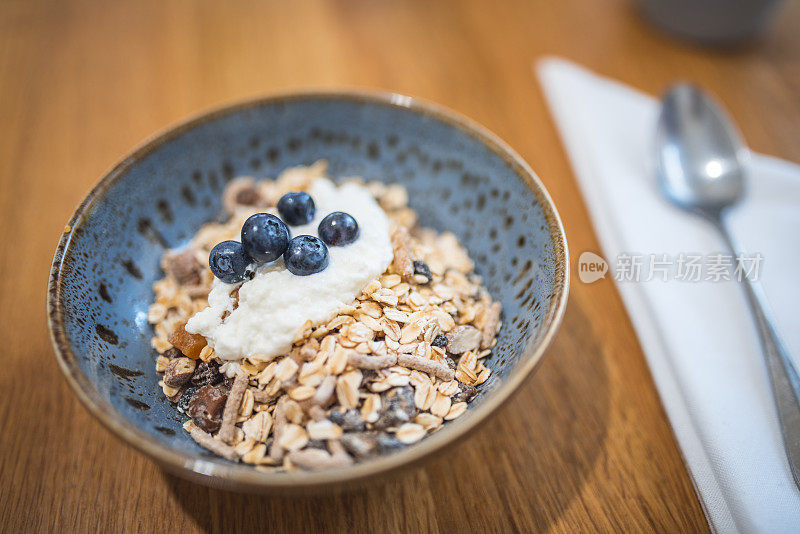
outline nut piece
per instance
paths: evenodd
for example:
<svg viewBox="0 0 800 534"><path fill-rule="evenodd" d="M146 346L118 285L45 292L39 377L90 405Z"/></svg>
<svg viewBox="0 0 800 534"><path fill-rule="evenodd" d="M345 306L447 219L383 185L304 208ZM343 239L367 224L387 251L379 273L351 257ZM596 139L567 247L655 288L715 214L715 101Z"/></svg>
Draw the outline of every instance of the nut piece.
<svg viewBox="0 0 800 534"><path fill-rule="evenodd" d="M169 336L168 341L184 355L193 359L198 359L201 351L207 344L206 340L201 334L191 334L185 331L186 322L179 324Z"/></svg>
<svg viewBox="0 0 800 534"><path fill-rule="evenodd" d="M448 340L447 351L453 354L461 354L465 352L477 349L482 339L482 333L475 327L464 325L456 328L446 334Z"/></svg>
<svg viewBox="0 0 800 534"><path fill-rule="evenodd" d="M190 248L182 252L168 255L165 258L165 270L176 280L179 285L194 286L201 284L201 275L203 266L197 259L195 250Z"/></svg>
<svg viewBox="0 0 800 534"><path fill-rule="evenodd" d="M196 366L196 361L185 357L180 357L172 360L168 365L165 371L164 382L167 386L174 387L180 387L187 383L193 376Z"/></svg>
<svg viewBox="0 0 800 534"><path fill-rule="evenodd" d="M206 385L198 390L188 406L187 413L194 421L197 426L205 432L212 433L219 429L222 420L221 415L227 399L227 394L220 389L210 385Z"/></svg>

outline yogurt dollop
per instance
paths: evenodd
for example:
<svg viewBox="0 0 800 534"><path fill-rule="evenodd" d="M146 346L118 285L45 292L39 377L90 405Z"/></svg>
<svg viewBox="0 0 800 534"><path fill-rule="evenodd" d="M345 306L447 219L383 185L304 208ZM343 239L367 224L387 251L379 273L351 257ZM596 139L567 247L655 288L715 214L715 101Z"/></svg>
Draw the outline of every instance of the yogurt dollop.
<svg viewBox="0 0 800 534"><path fill-rule="evenodd" d="M308 191L317 206L314 219L307 225L290 227L292 237L305 234L317 236L317 227L324 217L334 211L342 211L354 216L359 226L359 238L347 246L329 246L329 265L324 271L306 276L296 276L286 269L282 258L258 268L253 279L242 283L238 293L238 307L234 310L234 299L229 295L237 286L215 279L208 300L210 306L191 317L185 327L188 332L202 334L221 359L236 360L246 357L263 360L288 352L296 335L308 320L316 325L329 321L341 308L350 304L368 282L380 276L386 269L393 258L388 219L367 189L354 183L348 183L338 187L329 180L317 177ZM230 313L223 323L222 316L226 311Z"/></svg>

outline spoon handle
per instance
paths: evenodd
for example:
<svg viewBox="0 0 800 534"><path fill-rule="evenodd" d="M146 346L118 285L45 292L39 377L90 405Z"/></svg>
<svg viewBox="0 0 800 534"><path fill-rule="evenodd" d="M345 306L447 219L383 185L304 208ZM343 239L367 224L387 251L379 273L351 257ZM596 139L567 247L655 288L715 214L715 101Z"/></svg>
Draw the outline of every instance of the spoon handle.
<svg viewBox="0 0 800 534"><path fill-rule="evenodd" d="M770 319L765 312L755 286L746 275L740 278L756 324L767 365L789 465L796 484L800 488L800 378L777 334ZM722 222L718 221L718 226L732 254L735 258L737 253L726 227Z"/></svg>

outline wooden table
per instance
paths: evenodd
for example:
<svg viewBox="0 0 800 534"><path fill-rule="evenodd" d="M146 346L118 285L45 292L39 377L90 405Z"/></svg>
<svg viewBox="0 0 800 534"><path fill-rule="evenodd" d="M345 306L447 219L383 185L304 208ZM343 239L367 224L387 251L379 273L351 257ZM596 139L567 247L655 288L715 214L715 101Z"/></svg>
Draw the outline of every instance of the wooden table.
<svg viewBox="0 0 800 534"><path fill-rule="evenodd" d="M97 177L143 138L191 114L219 104L298 86L363 86L406 93L441 103L480 121L510 143L535 168L550 191L563 217L573 256L600 248L531 66L543 54L559 54L655 94L676 77L691 78L718 94L733 112L754 149L798 161L800 157L800 4L791 5L766 41L734 52L700 50L668 39L640 19L629 1L371 1L225 2L213 1L50 2L9 0L0 4L0 233L0 323L5 341L0 377L1 531L190 531L231 529L388 531L704 531L707 526L631 325L613 284L606 281L587 286L574 279L570 303L560 335L534 378L479 434L421 469L364 492L330 497L261 498L212 491L163 474L153 463L120 443L91 418L70 391L54 361L45 328L44 289L52 253L68 215Z"/></svg>

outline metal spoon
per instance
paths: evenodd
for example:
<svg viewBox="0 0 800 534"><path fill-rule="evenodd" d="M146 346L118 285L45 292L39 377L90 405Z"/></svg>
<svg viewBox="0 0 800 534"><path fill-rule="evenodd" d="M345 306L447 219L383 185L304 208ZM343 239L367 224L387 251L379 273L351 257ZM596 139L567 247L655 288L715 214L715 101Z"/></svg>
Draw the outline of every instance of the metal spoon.
<svg viewBox="0 0 800 534"><path fill-rule="evenodd" d="M726 209L738 202L743 195L749 152L737 131L725 113L701 90L688 84L678 84L669 90L663 98L656 139L656 173L662 189L667 198L680 207L706 218L719 230L732 254L736 257L736 248L725 225L724 214ZM745 275L741 279L758 331L768 369L789 465L796 484L800 487L800 379L770 320L764 310L759 290Z"/></svg>

